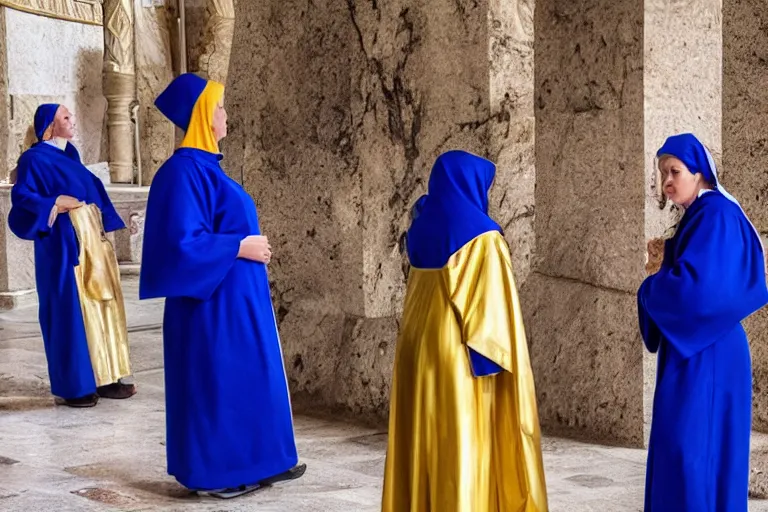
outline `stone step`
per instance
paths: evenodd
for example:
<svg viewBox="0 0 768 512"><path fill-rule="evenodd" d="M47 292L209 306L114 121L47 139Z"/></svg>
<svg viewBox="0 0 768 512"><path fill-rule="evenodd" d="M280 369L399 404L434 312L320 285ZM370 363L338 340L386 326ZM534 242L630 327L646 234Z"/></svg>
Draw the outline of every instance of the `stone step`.
<svg viewBox="0 0 768 512"><path fill-rule="evenodd" d="M121 276L125 277L126 276L139 276L140 272L140 264L130 263L121 263L119 266Z"/></svg>

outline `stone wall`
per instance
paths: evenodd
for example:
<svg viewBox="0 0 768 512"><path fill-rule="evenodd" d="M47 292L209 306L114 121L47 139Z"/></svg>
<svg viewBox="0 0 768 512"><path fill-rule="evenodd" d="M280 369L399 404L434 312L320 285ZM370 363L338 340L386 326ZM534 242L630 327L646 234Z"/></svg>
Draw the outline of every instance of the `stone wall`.
<svg viewBox="0 0 768 512"><path fill-rule="evenodd" d="M764 85L768 79L768 19L764 3L759 0L724 0L723 5L723 87L722 91L723 147L722 181L728 190L738 199L756 227L763 235L764 245L768 246L765 234L768 230L768 139L765 126L768 118L768 90ZM753 415L755 428L768 433L768 332L768 312L765 308L745 322L752 352L754 386ZM768 466L768 457L763 456L762 467Z"/></svg>
<svg viewBox="0 0 768 512"><path fill-rule="evenodd" d="M524 289L523 297L542 426L550 432L560 432L634 445L643 443L643 391L642 346L636 323L635 292L642 277L644 248L643 139L643 3L629 0L582 0L567 2L540 0L536 6L535 38L536 186L536 258L533 272Z"/></svg>
<svg viewBox="0 0 768 512"><path fill-rule="evenodd" d="M106 102L102 95L102 66L103 34L102 27L49 18L2 7L5 14L5 30L8 65L7 69L9 113L7 160L0 175L0 180L6 178L9 171L14 168L19 156L25 147L25 141L35 110L40 103L53 102L66 104L75 113L77 128L76 143L86 164L94 163L106 159L102 152L102 143L107 131L103 127Z"/></svg>
<svg viewBox="0 0 768 512"><path fill-rule="evenodd" d="M644 131L645 135L644 173L645 179L645 240L669 236L682 214L682 209L673 206L670 202L662 200L655 155L667 137L675 133L694 132L711 150L715 160L719 161L722 150L722 31L721 0L707 0L671 3L663 0L645 1ZM646 440L650 432L653 393L656 379L656 356L643 350L644 362Z"/></svg>
<svg viewBox="0 0 768 512"><path fill-rule="evenodd" d="M174 77L172 57L172 46L177 44L172 38L170 27L174 22L172 11L164 7L142 7L142 0L134 0L135 18L137 86L137 95L140 106L139 111L142 181L144 185L151 183L151 179L162 164L171 154L175 146L175 127L154 107L154 101Z"/></svg>
<svg viewBox="0 0 768 512"><path fill-rule="evenodd" d="M299 401L381 417L386 416L395 340L407 269L402 243L411 205L424 190L433 160L443 151L457 147L499 159L500 166L492 203L507 229L523 279L532 245L533 150L531 9L528 1L511 10L508 18L498 3L435 0L428 2L306 2L274 0L251 4L237 3L235 35L226 101L230 117L230 135L224 144L225 167L257 199L263 227L275 250L271 273L291 388Z"/></svg>

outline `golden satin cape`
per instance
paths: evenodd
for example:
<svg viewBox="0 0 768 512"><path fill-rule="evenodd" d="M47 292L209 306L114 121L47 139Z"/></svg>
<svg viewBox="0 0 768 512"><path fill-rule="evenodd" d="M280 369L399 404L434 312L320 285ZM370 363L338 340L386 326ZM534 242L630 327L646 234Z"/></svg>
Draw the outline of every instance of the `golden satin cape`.
<svg viewBox="0 0 768 512"><path fill-rule="evenodd" d="M475 238L454 254L443 269L431 270L412 268L409 276L403 316L397 347L391 395L389 429L382 507L382 512L544 512L548 511L535 391L522 317L507 244L499 232L489 232ZM506 370L496 375L475 378L471 371L467 346L487 357Z"/></svg>
<svg viewBox="0 0 768 512"><path fill-rule="evenodd" d="M97 386L109 385L131 374L125 312L118 263L112 244L106 237L103 227L101 210L95 205L91 204L71 210L69 214L80 246L79 265L74 268L90 357Z"/></svg>

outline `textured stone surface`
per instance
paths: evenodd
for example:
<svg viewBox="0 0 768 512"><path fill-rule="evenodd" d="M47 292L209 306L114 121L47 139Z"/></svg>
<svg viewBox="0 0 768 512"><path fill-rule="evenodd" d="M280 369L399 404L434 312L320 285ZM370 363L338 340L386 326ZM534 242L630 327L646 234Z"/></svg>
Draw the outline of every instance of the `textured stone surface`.
<svg viewBox="0 0 768 512"><path fill-rule="evenodd" d="M103 121L106 103L102 96L102 67L103 33L101 27L42 17L14 10L8 8L5 13L8 57L8 89L11 105L11 129L8 154L9 170L13 167L24 145L23 141L27 128L31 125L35 108L43 101L54 101L66 104L76 116L77 132L75 142L85 163L92 163L104 160L101 154Z"/></svg>
<svg viewBox="0 0 768 512"><path fill-rule="evenodd" d="M489 14L488 36L489 40L490 116L487 122L489 144L488 153L497 166L496 180L491 193L490 204L491 213L504 229L505 237L510 246L515 274L519 285L528 277L535 245L534 220L535 157L534 152L534 57L533 52L534 0L490 0L488 4Z"/></svg>
<svg viewBox="0 0 768 512"><path fill-rule="evenodd" d="M768 90L764 85L768 79L768 17L765 10L765 4L757 0L724 0L723 5L723 106L723 159L722 172L724 185L741 203L746 212L761 233L768 231L768 137L764 128L768 112ZM768 331L768 313L762 311L745 322L752 350L753 361L754 395L753 407L755 428L768 433Z"/></svg>
<svg viewBox="0 0 768 512"><path fill-rule="evenodd" d="M541 422L547 428L568 430L575 434L635 445L643 443L643 374L642 343L637 332L635 294L643 275L644 258L643 127L643 3L628 1L595 1L560 2L545 0L536 4L535 43L536 184L535 201L536 260L533 274L527 279L523 302L541 408Z"/></svg>
<svg viewBox="0 0 768 512"><path fill-rule="evenodd" d="M225 167L256 198L264 229L276 251L271 268L279 323L285 344L289 375L296 391L330 406L385 416L396 327L402 301L407 270L402 241L411 205L426 189L426 180L435 157L446 149L461 148L498 159L500 171L491 207L506 227L521 280L526 276L533 240L533 206L532 15L529 1L511 8L481 3L434 0L426 4L403 0L388 3L350 2L280 2L238 3L232 59L226 98L230 119L230 136L224 141ZM494 30L493 49L489 44L489 31Z"/></svg>
<svg viewBox="0 0 768 512"><path fill-rule="evenodd" d="M139 104L139 119L142 177L142 185L149 185L152 178L161 165L173 152L175 141L175 127L154 107L154 100L170 82L173 78L170 24L174 22L169 11L164 7L142 7L142 0L135 0L135 27L136 41L137 93Z"/></svg>
<svg viewBox="0 0 768 512"><path fill-rule="evenodd" d="M722 128L722 31L721 0L681 1L650 0L645 2L645 58L644 77L645 99L645 174L646 210L645 235L647 240L664 235L679 220L680 208L673 210L671 202L666 202L665 208L660 208L660 192L655 157L656 152L667 137L676 133L693 132L710 149L717 161L722 152L721 132Z"/></svg>
<svg viewBox="0 0 768 512"><path fill-rule="evenodd" d="M523 287L522 296L542 427L547 432L566 434L588 439L637 446L643 444L643 388L642 343L637 329L635 296L618 291L607 290L587 284L544 276L534 271Z"/></svg>
<svg viewBox="0 0 768 512"><path fill-rule="evenodd" d="M126 229L114 232L114 243L116 255L120 263L140 263L143 240L143 230L149 187L139 187L114 185L106 188L116 210L126 225Z"/></svg>
<svg viewBox="0 0 768 512"><path fill-rule="evenodd" d="M641 3L629 1L592 1L558 2L546 0L536 4L536 221L537 267L546 274L579 280L600 286L634 292L643 274L643 178L640 170L643 165L643 11Z"/></svg>
<svg viewBox="0 0 768 512"><path fill-rule="evenodd" d="M644 112L645 142L645 240L671 236L683 210L662 198L655 154L667 137L675 133L692 132L710 148L715 159L719 160L723 148L721 139L722 125L722 19L719 0L707 0L696 2L670 2L662 0L645 1L645 55L644 78L645 100ZM656 375L656 356L644 351L645 404L645 439L649 436Z"/></svg>
<svg viewBox="0 0 768 512"><path fill-rule="evenodd" d="M95 408L84 411L54 406L49 394L44 354L34 307L0 314L0 501L5 512L142 510L200 512L204 511L323 512L370 512L379 511L387 432L380 428L367 428L319 417L296 415L295 428L300 457L309 466L304 478L289 484L278 485L239 499L224 502L192 496L166 474L163 377L161 332L162 300L137 301L137 280L124 280L130 344L138 395L126 401L101 400ZM550 511L555 512L636 512L642 508L645 458L644 450L598 446L548 437L542 443ZM764 470L760 457L766 443L755 438L752 463L756 474ZM750 501L750 512L768 512L768 502ZM761 488L753 486L753 494L758 495Z"/></svg>
<svg viewBox="0 0 768 512"><path fill-rule="evenodd" d="M31 243L21 240L11 233L7 223L8 214L11 207L10 193L11 187L7 185L0 185L0 218L2 222L0 226L0 293L7 292L21 292L35 289L34 256Z"/></svg>

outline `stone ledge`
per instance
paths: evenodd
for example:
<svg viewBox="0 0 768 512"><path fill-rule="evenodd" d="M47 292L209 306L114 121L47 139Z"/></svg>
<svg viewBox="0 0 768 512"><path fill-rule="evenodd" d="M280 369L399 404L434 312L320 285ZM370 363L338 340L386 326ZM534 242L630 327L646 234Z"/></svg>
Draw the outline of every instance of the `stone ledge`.
<svg viewBox="0 0 768 512"><path fill-rule="evenodd" d="M0 311L4 311L16 309L24 307L36 305L38 301L38 298L35 289L26 290L9 292L0 292Z"/></svg>

